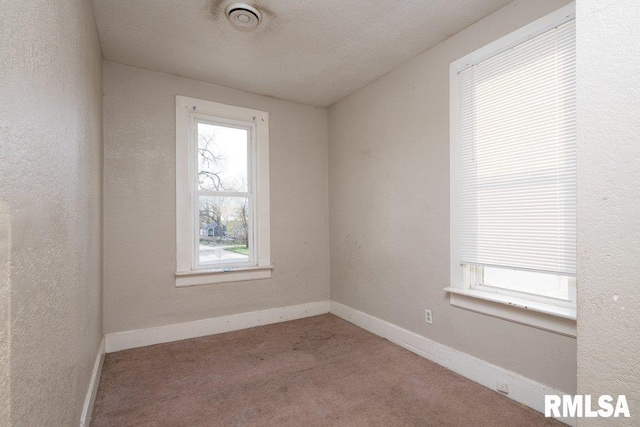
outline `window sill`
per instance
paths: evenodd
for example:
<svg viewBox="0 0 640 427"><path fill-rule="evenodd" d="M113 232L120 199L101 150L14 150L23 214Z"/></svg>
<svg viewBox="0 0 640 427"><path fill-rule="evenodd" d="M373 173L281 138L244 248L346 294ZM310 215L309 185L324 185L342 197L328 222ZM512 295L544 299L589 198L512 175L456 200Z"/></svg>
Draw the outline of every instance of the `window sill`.
<svg viewBox="0 0 640 427"><path fill-rule="evenodd" d="M448 287L444 290L450 294L450 304L454 306L530 326L573 337L576 337L576 309L556 306L514 297L471 289L464 289L453 287Z"/></svg>
<svg viewBox="0 0 640 427"><path fill-rule="evenodd" d="M183 287L232 282L257 280L270 278L273 266L259 266L257 267L246 267L229 270L218 269L214 270L202 270L178 272L175 273L175 287Z"/></svg>

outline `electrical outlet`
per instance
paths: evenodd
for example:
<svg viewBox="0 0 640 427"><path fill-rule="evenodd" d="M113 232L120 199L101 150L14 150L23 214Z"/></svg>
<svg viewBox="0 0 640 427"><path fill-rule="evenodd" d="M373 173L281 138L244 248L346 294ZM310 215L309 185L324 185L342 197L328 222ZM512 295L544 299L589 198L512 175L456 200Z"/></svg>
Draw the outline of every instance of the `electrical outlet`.
<svg viewBox="0 0 640 427"><path fill-rule="evenodd" d="M509 392L509 384L505 381L498 381L496 387L497 391L502 392L500 393L508 394Z"/></svg>
<svg viewBox="0 0 640 427"><path fill-rule="evenodd" d="M432 324L433 322L432 310L428 309L425 309L425 322L428 324Z"/></svg>

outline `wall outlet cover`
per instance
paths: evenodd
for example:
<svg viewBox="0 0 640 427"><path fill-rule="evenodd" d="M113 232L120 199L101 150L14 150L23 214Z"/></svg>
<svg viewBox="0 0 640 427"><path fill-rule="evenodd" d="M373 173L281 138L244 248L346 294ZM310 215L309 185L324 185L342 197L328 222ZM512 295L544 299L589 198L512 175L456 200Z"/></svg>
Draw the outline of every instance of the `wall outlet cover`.
<svg viewBox="0 0 640 427"><path fill-rule="evenodd" d="M432 324L433 322L433 317L432 310L428 309L425 309L425 322L428 324Z"/></svg>

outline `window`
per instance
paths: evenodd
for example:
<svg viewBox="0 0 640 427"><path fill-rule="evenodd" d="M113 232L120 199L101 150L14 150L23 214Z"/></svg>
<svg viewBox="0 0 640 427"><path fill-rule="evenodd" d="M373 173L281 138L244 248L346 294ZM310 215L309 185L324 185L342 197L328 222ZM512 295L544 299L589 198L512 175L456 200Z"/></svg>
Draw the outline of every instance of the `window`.
<svg viewBox="0 0 640 427"><path fill-rule="evenodd" d="M487 312L496 311L500 317L512 318L501 304L517 307L515 320L568 334L575 334L575 320L576 221L575 32L573 4L451 64L451 287L446 289L451 292L452 304L471 308ZM553 315L564 319L555 322L539 314ZM522 310L536 311L536 314L522 314Z"/></svg>
<svg viewBox="0 0 640 427"><path fill-rule="evenodd" d="M178 96L176 100L176 204L177 261L176 286L183 286L267 278L271 275L269 233L268 113L243 108Z"/></svg>

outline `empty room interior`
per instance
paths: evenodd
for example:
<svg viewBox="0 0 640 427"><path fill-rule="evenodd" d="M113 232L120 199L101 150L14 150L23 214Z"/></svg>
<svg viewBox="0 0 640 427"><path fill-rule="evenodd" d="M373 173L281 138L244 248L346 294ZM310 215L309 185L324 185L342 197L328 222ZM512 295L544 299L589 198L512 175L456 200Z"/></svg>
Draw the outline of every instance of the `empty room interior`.
<svg viewBox="0 0 640 427"><path fill-rule="evenodd" d="M640 426L640 2L629 0L1 0L0 41L0 426L554 426Z"/></svg>

